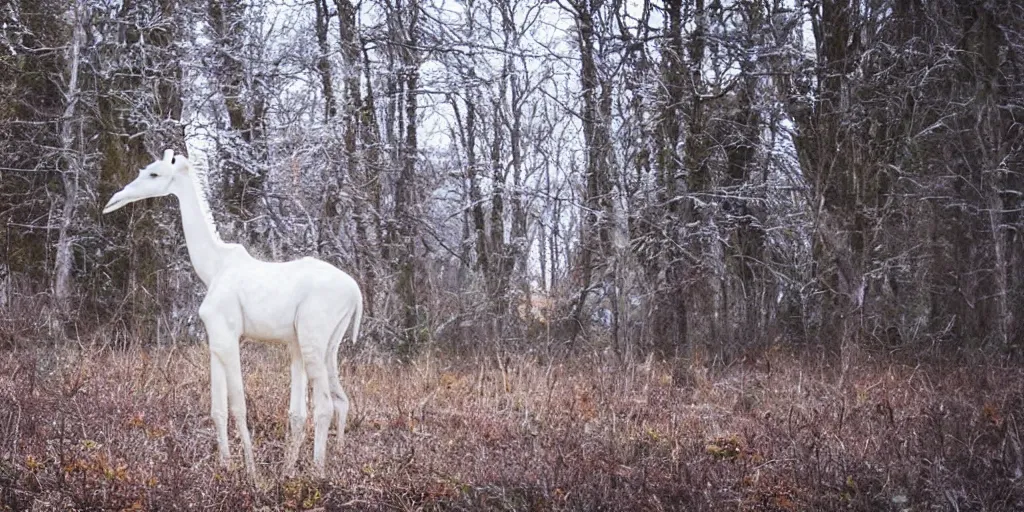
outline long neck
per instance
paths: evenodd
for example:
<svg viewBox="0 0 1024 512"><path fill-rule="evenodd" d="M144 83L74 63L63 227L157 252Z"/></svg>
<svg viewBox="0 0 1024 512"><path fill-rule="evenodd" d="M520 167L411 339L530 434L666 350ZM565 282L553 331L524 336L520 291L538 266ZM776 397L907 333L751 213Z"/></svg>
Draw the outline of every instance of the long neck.
<svg viewBox="0 0 1024 512"><path fill-rule="evenodd" d="M197 189L197 184L192 182L193 178L187 175L182 175L184 183L176 188L173 193L178 198L187 248L193 267L205 285L209 286L213 278L220 270L222 261L228 247L218 236L216 229L207 213L208 208L204 207L205 198L200 195Z"/></svg>

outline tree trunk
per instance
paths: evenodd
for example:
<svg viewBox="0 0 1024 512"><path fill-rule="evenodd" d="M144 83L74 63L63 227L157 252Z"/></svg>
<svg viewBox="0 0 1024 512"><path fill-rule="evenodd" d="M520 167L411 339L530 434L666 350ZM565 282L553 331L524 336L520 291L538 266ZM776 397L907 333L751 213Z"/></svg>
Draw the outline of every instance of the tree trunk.
<svg viewBox="0 0 1024 512"><path fill-rule="evenodd" d="M596 35L595 18L599 5L587 0L582 0L574 5L576 17L577 37L581 60L581 79L583 103L583 129L586 158L584 205L586 209L581 228L579 248L579 291L574 304L570 326L571 338L576 339L584 322L584 314L587 299L593 287L595 274L602 274L606 269L606 260L610 253L610 219L612 212L611 183L609 165L611 142L609 134L609 125L611 110L611 86L600 77L595 46Z"/></svg>
<svg viewBox="0 0 1024 512"><path fill-rule="evenodd" d="M82 171L82 155L78 147L81 140L82 127L78 109L80 91L79 84L79 69L81 61L81 47L84 41L84 31L85 7L76 4L73 8L72 27L72 38L66 59L67 67L66 84L64 90L64 111L60 121L61 158L63 165L64 204L60 222L55 262L54 294L58 302L58 307L66 316L69 306L68 301L72 294L71 274L73 265L72 248L74 237L71 231L71 226L77 211L79 177Z"/></svg>
<svg viewBox="0 0 1024 512"><path fill-rule="evenodd" d="M224 191L224 201L240 228L257 216L266 179L264 131L266 102L259 79L251 78L256 62L238 58L246 52L246 41L245 4L240 0L208 0L208 13L211 32L216 43L214 75L219 86L228 117L228 141L217 141ZM243 229L251 244L260 242L253 229Z"/></svg>
<svg viewBox="0 0 1024 512"><path fill-rule="evenodd" d="M331 120L336 114L336 104L333 87L330 62L327 57L330 52L328 41L328 30L330 15L328 11L327 0L314 0L316 12L315 23L315 29L319 52L316 59L317 72L320 78L324 102L325 120ZM343 0L337 0L339 17L342 17L341 3L348 3Z"/></svg>
<svg viewBox="0 0 1024 512"><path fill-rule="evenodd" d="M396 239L391 246L402 249L395 255L398 275L396 291L402 305L402 320L404 343L409 350L424 341L420 328L420 316L418 296L416 289L418 277L417 238L416 216L418 209L419 195L416 189L416 165L418 154L417 127L417 109L419 70L418 39L419 0L410 0L407 6L400 13L408 16L408 21L402 32L404 40L400 51L404 92L404 117L399 117L400 128L404 128L403 140L400 146L400 171L395 186Z"/></svg>

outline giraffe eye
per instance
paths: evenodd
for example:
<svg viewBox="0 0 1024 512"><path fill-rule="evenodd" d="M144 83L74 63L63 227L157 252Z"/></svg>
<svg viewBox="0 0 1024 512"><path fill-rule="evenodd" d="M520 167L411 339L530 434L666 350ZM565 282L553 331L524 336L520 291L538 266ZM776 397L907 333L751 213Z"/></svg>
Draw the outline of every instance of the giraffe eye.
<svg viewBox="0 0 1024 512"><path fill-rule="evenodd" d="M150 177L153 178L157 178L159 175L156 173L150 173Z"/></svg>

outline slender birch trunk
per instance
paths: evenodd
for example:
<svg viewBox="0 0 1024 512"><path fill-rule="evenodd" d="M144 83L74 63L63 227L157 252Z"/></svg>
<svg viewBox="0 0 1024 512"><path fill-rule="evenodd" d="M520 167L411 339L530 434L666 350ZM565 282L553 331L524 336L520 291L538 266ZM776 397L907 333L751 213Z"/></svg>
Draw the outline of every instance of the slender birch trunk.
<svg viewBox="0 0 1024 512"><path fill-rule="evenodd" d="M72 294L71 276L73 264L72 249L74 242L71 226L76 213L79 178L82 167L81 155L74 150L80 141L81 129L81 118L76 116L80 95L79 81L78 79L84 33L83 23L85 7L81 2L76 2L73 12L74 20L72 40L67 52L67 67L66 86L63 93L65 106L60 122L60 160L64 192L64 203L62 211L56 253L53 291L61 309L66 312L68 301Z"/></svg>

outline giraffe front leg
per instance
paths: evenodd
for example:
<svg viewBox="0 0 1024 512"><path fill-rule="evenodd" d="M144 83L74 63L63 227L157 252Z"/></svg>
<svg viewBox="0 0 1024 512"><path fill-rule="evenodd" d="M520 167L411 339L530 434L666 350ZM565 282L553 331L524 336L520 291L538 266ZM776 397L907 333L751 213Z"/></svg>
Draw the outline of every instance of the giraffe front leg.
<svg viewBox="0 0 1024 512"><path fill-rule="evenodd" d="M226 343L226 339L220 326L218 315L208 294L199 308L199 315L206 329L208 339L210 358L210 374L211 406L210 413L216 432L218 448L218 457L220 465L225 468L229 468L230 452L227 431L227 423L228 401L227 380L222 353L230 344Z"/></svg>
<svg viewBox="0 0 1024 512"><path fill-rule="evenodd" d="M289 344L291 359L291 386L289 410L289 438L286 444L287 448L284 466L284 475L293 476L300 449L305 437L307 414L307 395L308 381L304 364L297 343Z"/></svg>
<svg viewBox="0 0 1024 512"><path fill-rule="evenodd" d="M229 454L227 447L227 409L231 410L242 445L246 469L251 479L255 480L256 474L251 440L246 419L246 408L242 378L239 349L240 329L241 322L237 315L237 311L229 307L223 307L227 302L218 299L214 292L207 295L198 312L207 330L211 355L211 408L218 431L218 442L221 449L220 454L222 463L226 464Z"/></svg>
<svg viewBox="0 0 1024 512"><path fill-rule="evenodd" d="M218 458L221 466L227 469L230 459L230 451L227 430L227 419L228 401L226 377L224 368L219 357L211 350L210 356L211 392L211 415L215 428L219 454Z"/></svg>
<svg viewBox="0 0 1024 512"><path fill-rule="evenodd" d="M227 379L228 400L231 413L235 423L242 446L246 471L253 480L256 476L256 472L251 438L247 423L247 409L245 401L244 390L237 340L234 351L226 351L222 356Z"/></svg>

